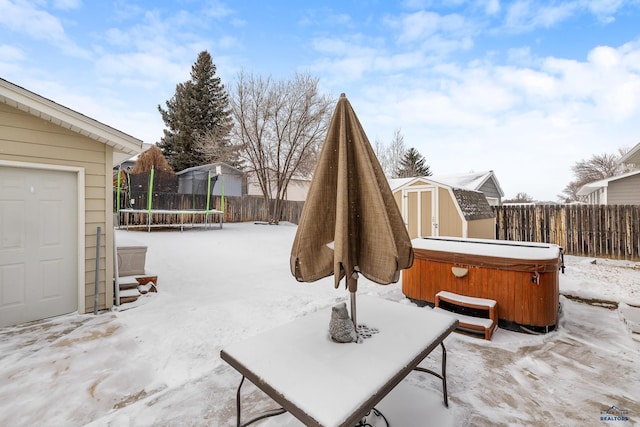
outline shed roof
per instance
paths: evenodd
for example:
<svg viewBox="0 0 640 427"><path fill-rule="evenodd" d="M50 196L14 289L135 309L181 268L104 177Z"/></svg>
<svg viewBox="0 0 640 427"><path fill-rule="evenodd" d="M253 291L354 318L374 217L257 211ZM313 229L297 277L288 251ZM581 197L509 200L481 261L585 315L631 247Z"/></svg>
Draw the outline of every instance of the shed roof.
<svg viewBox="0 0 640 427"><path fill-rule="evenodd" d="M28 113L62 127L105 144L114 148L113 166L128 158L137 154L142 150L142 141L107 125L39 95L4 79L0 78L0 102Z"/></svg>
<svg viewBox="0 0 640 427"><path fill-rule="evenodd" d="M495 214L492 208L489 204L484 194L478 191L461 189L451 189L466 220L477 220L482 219L495 218Z"/></svg>
<svg viewBox="0 0 640 427"><path fill-rule="evenodd" d="M598 190L602 188L608 187L609 183L615 181L624 179L635 175L640 174L640 169L632 171L616 176L610 177L583 185L576 194L579 196L585 196Z"/></svg>

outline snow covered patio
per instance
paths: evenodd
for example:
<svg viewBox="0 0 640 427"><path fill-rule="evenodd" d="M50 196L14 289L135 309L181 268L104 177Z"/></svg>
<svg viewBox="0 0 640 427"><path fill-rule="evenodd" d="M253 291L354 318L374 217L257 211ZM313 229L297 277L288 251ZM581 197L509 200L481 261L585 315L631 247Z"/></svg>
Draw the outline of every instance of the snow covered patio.
<svg viewBox="0 0 640 427"><path fill-rule="evenodd" d="M136 302L97 316L72 314L40 322L0 329L0 425L17 426L43 425L144 426L158 425L235 426L235 395L240 375L219 358L221 348L318 310L326 310L328 325L331 305L349 299L345 289L334 290L332 278L309 284L296 282L289 272L289 256L296 227L288 223L277 226L228 223L223 229L152 233L117 231L116 238L132 238L148 246L146 267L159 276L158 293L144 296ZM446 339L449 409L444 408L439 379L414 372L378 406L394 426L457 426L640 425L640 338L629 331L637 311L628 305L640 305L640 268L639 263L566 257L566 273L560 276L560 292L579 298L623 303L616 308L597 306L561 297L562 311L558 330L546 335L528 335L497 329L491 341L455 332ZM372 295L410 305L399 284L380 286L361 279L357 295ZM273 407L273 402L251 384L245 384L243 403L246 410L259 411ZM287 414L261 422L260 426L300 426L297 421ZM439 352L433 352L421 366L438 368ZM604 421L600 418L622 415L629 421ZM615 405L611 415L601 413Z"/></svg>

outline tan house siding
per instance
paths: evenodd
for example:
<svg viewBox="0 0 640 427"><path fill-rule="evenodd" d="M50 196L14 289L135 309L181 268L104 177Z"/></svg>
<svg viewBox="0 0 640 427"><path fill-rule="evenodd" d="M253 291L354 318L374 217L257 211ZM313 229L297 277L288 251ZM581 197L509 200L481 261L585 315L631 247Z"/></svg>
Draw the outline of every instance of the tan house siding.
<svg viewBox="0 0 640 427"><path fill-rule="evenodd" d="M63 166L83 169L84 195L84 218L78 218L85 221L84 236L85 248L84 301L79 301L79 311L88 312L93 310L96 251L96 227L101 226L99 285L99 309L109 308L112 304L112 286L106 286L106 277L111 277L113 269L113 254L105 248L112 248L113 240L113 220L111 216L105 215L106 205L112 199L110 170L112 165L113 151L112 147L61 127L5 104L0 105L0 160L33 164Z"/></svg>
<svg viewBox="0 0 640 427"><path fill-rule="evenodd" d="M607 189L607 204L640 204L640 175L636 175L610 182Z"/></svg>
<svg viewBox="0 0 640 427"><path fill-rule="evenodd" d="M447 236L464 237L461 235L462 225L462 220L455 203L452 198L451 193L446 188L438 188L439 210L439 236Z"/></svg>

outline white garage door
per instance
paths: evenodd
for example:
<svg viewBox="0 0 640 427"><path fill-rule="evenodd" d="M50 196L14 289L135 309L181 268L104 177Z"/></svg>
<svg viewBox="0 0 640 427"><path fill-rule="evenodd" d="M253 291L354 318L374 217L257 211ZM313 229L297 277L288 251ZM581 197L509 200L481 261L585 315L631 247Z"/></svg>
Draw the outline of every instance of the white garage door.
<svg viewBox="0 0 640 427"><path fill-rule="evenodd" d="M77 190L77 174L72 172L0 166L0 326L6 326L72 312L77 309L78 292L77 287L77 223L78 219Z"/></svg>

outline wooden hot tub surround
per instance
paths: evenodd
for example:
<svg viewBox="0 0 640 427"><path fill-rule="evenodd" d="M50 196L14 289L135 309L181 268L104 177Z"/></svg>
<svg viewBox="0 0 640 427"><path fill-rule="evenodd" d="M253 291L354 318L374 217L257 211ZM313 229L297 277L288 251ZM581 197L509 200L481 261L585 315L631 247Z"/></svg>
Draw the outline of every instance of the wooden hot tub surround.
<svg viewBox="0 0 640 427"><path fill-rule="evenodd" d="M562 265L562 250L558 245L479 239L445 238L420 238L412 240L416 260L411 268L403 271L402 290L408 298L434 305L438 291L446 291L472 297L492 299L497 302L500 326L522 326L531 328L537 332L546 332L555 328L558 320L559 296L559 281L558 272Z"/></svg>

